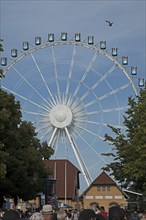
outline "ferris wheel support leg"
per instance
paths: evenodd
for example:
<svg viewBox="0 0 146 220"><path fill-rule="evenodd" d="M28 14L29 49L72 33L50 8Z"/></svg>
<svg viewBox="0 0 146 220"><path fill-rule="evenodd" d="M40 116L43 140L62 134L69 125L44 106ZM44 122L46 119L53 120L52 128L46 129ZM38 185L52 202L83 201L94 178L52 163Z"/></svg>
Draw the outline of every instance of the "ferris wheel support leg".
<svg viewBox="0 0 146 220"><path fill-rule="evenodd" d="M57 127L55 127L52 135L48 143L48 146L51 146L52 143L57 130Z"/></svg>
<svg viewBox="0 0 146 220"><path fill-rule="evenodd" d="M92 178L91 178L89 173L82 158L78 149L74 141L70 135L68 130L66 126L65 128L65 131L69 140L70 143L72 147L77 160L81 169L83 175L85 179L88 186L92 183Z"/></svg>

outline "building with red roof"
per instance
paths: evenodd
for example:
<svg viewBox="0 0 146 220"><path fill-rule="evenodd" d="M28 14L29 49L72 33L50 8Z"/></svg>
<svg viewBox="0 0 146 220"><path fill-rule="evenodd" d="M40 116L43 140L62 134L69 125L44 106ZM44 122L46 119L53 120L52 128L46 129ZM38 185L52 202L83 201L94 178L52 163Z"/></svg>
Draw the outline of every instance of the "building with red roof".
<svg viewBox="0 0 146 220"><path fill-rule="evenodd" d="M77 204L79 196L79 190L80 186L79 179L80 170L71 163L70 161L66 160L56 159L58 160L44 160L45 166L47 168L49 168L51 174L50 174L48 178L57 180L56 181L56 194L57 198L59 201L69 205L75 207Z"/></svg>
<svg viewBox="0 0 146 220"><path fill-rule="evenodd" d="M119 204L117 205L123 206L127 205L127 201L128 197L126 194L117 184L106 172L102 172L91 184L83 193L81 197L82 197L83 205L84 208L93 208L97 206L104 206L107 211L108 211L110 205L115 204Z"/></svg>

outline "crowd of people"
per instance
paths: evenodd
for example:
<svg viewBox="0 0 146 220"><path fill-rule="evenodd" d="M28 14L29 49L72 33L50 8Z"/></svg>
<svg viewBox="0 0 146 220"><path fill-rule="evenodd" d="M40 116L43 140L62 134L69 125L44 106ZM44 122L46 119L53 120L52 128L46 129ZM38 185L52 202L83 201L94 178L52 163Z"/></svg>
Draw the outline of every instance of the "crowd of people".
<svg viewBox="0 0 146 220"><path fill-rule="evenodd" d="M61 208L60 208L56 210L53 209L52 205L48 204L47 204L43 206L41 210L38 210L33 213L25 212L24 214L22 211L18 210L5 210L4 213L1 209L0 218L2 220L29 220L145 220L141 218L144 216L140 216L136 211L127 212L119 206L117 205L111 206L108 211L109 212L106 212L104 206L98 207L94 209L83 209L79 211L77 210L68 210Z"/></svg>

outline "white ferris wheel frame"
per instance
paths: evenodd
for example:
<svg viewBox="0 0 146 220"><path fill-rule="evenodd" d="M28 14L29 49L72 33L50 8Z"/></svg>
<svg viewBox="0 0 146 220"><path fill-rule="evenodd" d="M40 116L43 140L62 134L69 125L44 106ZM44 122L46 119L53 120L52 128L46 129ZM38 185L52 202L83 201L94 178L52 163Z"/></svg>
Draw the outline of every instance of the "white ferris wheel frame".
<svg viewBox="0 0 146 220"><path fill-rule="evenodd" d="M68 127L72 120L72 113L70 109L70 108L63 104L61 105L56 103L50 112L50 119L51 123L54 127L54 129L51 137L48 143L50 147L55 137L56 133L58 129L64 129L64 130L69 141L72 147L74 153L79 164L80 168L88 186L92 183L92 179L90 175L82 157L74 140L70 134L68 128ZM123 65L117 61L116 57L115 57L110 54L105 50L99 48L95 45L89 44L86 42L79 42L72 40L65 40L67 41L57 40L59 41L48 42L50 41L41 44L33 46L27 50L26 50L22 52L16 57L11 60L11 61L4 70L3 73L4 76L9 71L11 67L17 63L19 61L28 55L30 55L34 52L40 49L60 45L68 45L79 46L87 48L93 50L97 53L99 53L105 56L115 64L115 66L118 66L128 79L133 88L134 91L136 95L138 94L137 89L134 84L131 77L130 76ZM12 93L15 94L15 92Z"/></svg>

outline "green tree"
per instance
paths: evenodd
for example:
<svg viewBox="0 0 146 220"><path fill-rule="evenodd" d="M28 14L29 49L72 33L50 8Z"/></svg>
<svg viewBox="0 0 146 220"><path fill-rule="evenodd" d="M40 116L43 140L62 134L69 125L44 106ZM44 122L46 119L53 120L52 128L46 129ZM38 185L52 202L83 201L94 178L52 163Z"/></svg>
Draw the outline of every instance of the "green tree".
<svg viewBox="0 0 146 220"><path fill-rule="evenodd" d="M114 134L115 135L111 136L107 134L105 136L105 140L110 142L113 147L113 153L109 154L104 154L104 155L113 157L113 161L104 168L107 171L111 171L117 181L118 180L122 184L132 190L142 193L146 195L146 88L140 90L140 94L133 99L130 97L128 100L128 109L126 112L126 116L124 116L124 124L126 128L125 133L121 133L121 129L116 128L109 126Z"/></svg>
<svg viewBox="0 0 146 220"><path fill-rule="evenodd" d="M0 141L1 139L0 148L1 157L5 154L5 159L1 163L2 169L0 179L0 191L5 195L18 196L25 200L31 199L35 197L37 193L43 190L44 179L47 177L48 173L44 166L44 163L41 157L45 157L49 158L53 152L52 148L50 147L47 148L47 143L40 143L34 128L30 122L22 121L21 116L20 106L19 102L16 102L14 97L12 94L8 94L1 89L0 90ZM41 152L43 148L43 153Z"/></svg>
<svg viewBox="0 0 146 220"><path fill-rule="evenodd" d="M47 159L51 156L49 155L53 155L54 151L51 147L48 147L48 145L46 141L42 143L42 147L40 148L40 152L42 156L43 159Z"/></svg>
<svg viewBox="0 0 146 220"><path fill-rule="evenodd" d="M4 146L2 142L0 140L0 177L3 178L5 177L6 171L6 162L8 154L7 153L3 151ZM0 39L0 52L3 52L3 46L1 42L3 41ZM2 78L3 74L2 75L3 71L2 68L1 70L0 68L0 78ZM1 119L1 115L0 117Z"/></svg>
<svg viewBox="0 0 146 220"><path fill-rule="evenodd" d="M8 153L4 152L3 148L4 150L4 146L0 141L0 179L5 178L6 172L6 162L8 157Z"/></svg>

